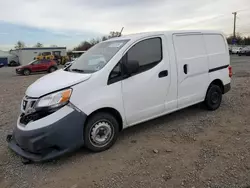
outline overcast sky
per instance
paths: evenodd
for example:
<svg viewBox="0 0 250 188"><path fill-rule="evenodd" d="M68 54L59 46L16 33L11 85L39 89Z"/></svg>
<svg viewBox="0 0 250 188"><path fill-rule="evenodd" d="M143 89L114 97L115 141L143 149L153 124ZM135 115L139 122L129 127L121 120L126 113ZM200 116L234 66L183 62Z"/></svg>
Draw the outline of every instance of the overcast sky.
<svg viewBox="0 0 250 188"><path fill-rule="evenodd" d="M221 30L227 34L232 33L233 28L233 11L239 11L237 21L238 32L250 35L250 0L154 0L0 0L0 49L7 50L13 47L17 40L22 40L29 46L33 46L36 42L40 42L46 45L53 45L65 46L71 48L77 45L82 41L107 34L111 31L118 31L124 26L124 34L139 32L160 30L183 29L214 29Z"/></svg>

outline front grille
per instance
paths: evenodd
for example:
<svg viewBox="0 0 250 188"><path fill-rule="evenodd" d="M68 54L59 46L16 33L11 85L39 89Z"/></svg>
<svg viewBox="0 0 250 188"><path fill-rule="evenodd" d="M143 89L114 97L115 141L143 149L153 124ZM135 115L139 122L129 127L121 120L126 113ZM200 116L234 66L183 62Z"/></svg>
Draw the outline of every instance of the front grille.
<svg viewBox="0 0 250 188"><path fill-rule="evenodd" d="M52 113L54 112L44 111L38 111L40 112L35 112L31 114L21 114L20 118L20 122L22 125L26 125L30 122L38 120L51 114Z"/></svg>

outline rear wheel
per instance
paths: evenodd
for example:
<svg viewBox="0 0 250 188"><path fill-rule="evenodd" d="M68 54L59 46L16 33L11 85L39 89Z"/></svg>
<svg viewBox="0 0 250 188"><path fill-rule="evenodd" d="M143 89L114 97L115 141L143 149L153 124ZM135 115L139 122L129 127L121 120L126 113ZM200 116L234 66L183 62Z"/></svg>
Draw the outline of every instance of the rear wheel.
<svg viewBox="0 0 250 188"><path fill-rule="evenodd" d="M56 69L55 67L50 67L49 70L50 73L54 72Z"/></svg>
<svg viewBox="0 0 250 188"><path fill-rule="evenodd" d="M206 106L208 110L215 110L219 108L222 100L222 92L221 88L217 85L211 85L208 90L207 93L205 100L205 102L204 100Z"/></svg>
<svg viewBox="0 0 250 188"><path fill-rule="evenodd" d="M119 130L119 127L118 122L114 116L108 113L104 112L100 112L91 116L88 120L85 126L84 133L84 139L85 147L95 152L100 152L108 149L114 144L117 139Z"/></svg>
<svg viewBox="0 0 250 188"><path fill-rule="evenodd" d="M28 69L24 69L23 72L24 75L26 76L30 75L31 71Z"/></svg>

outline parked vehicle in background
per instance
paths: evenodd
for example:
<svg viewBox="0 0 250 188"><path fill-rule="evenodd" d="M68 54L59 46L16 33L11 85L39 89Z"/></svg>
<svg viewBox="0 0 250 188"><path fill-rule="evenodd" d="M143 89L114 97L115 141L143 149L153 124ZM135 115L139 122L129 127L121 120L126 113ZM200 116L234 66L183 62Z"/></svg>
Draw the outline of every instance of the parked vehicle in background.
<svg viewBox="0 0 250 188"><path fill-rule="evenodd" d="M70 53L69 51L70 60L73 61L78 58L87 51L71 51Z"/></svg>
<svg viewBox="0 0 250 188"><path fill-rule="evenodd" d="M59 64L64 64L68 61L68 57L66 55L64 56L60 55L62 54L61 51L46 51L48 52L43 52L38 54L38 56L33 59L35 59L40 60L42 59L55 60L59 66Z"/></svg>
<svg viewBox="0 0 250 188"><path fill-rule="evenodd" d="M19 60L17 55L15 54L10 54L12 53L5 51L1 51L0 49L0 64L2 64L4 66L18 66L19 64Z"/></svg>
<svg viewBox="0 0 250 188"><path fill-rule="evenodd" d="M230 46L228 49L229 51L230 56L232 53L232 48Z"/></svg>
<svg viewBox="0 0 250 188"><path fill-rule="evenodd" d="M39 79L27 89L21 105L21 114L18 118L13 134L8 136L9 147L18 154L27 159L39 162L49 160L84 146L92 151L97 152L108 150L115 142L121 130L154 118L165 115L192 105L203 102L208 110L215 110L220 107L223 95L230 90L232 72L226 39L222 33L214 31L167 31L165 32L153 32L130 35L111 39L97 44L80 57L69 67L55 72Z"/></svg>
<svg viewBox="0 0 250 188"><path fill-rule="evenodd" d="M57 70L57 65L56 61L52 60L35 60L31 62L28 65L20 66L16 68L16 73L19 74L26 75L30 75L31 73L38 72L45 72L43 71L51 72L55 72L53 71Z"/></svg>
<svg viewBox="0 0 250 188"><path fill-rule="evenodd" d="M20 65L18 56L13 54L13 55L9 57L9 66L19 66Z"/></svg>
<svg viewBox="0 0 250 188"><path fill-rule="evenodd" d="M66 56L66 47L42 47L40 48L25 48L14 50L10 50L11 55L12 54L15 54L18 58L20 64L22 65L26 65L30 62L36 59L45 59L47 58L51 60L54 60L55 57L58 58ZM44 54L44 55L41 54L45 53ZM45 55L47 54L48 56Z"/></svg>
<svg viewBox="0 0 250 188"><path fill-rule="evenodd" d="M245 46L247 47L242 48L238 54L239 56L244 55L250 56L250 46Z"/></svg>
<svg viewBox="0 0 250 188"><path fill-rule="evenodd" d="M70 61L64 64L64 67L68 67L68 66L73 64L80 56L86 52L87 51L72 51L68 53L68 57L70 58L68 58Z"/></svg>
<svg viewBox="0 0 250 188"><path fill-rule="evenodd" d="M242 47L232 47L232 54L237 54L241 51Z"/></svg>
<svg viewBox="0 0 250 188"><path fill-rule="evenodd" d="M75 59L72 61L65 63L64 67L67 67L73 64L77 59L78 58Z"/></svg>

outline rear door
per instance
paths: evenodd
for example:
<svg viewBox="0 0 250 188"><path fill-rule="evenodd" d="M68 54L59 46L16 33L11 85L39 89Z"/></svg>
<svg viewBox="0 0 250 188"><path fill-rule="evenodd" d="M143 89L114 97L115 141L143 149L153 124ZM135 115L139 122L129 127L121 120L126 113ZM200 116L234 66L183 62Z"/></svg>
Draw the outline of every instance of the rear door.
<svg viewBox="0 0 250 188"><path fill-rule="evenodd" d="M125 62L131 60L138 61L140 67L138 72L133 75L122 81L122 85L123 99L126 118L128 125L131 125L157 116L163 113L165 109L165 102L167 94L169 89L170 83L170 77L168 76L169 66L169 62L167 54L166 41L165 36L156 36L141 40L134 44L128 51L125 55Z"/></svg>
<svg viewBox="0 0 250 188"><path fill-rule="evenodd" d="M39 70L40 71L44 71L48 70L49 65L50 67L51 61L49 60L41 60L40 64L38 65L40 65Z"/></svg>
<svg viewBox="0 0 250 188"><path fill-rule="evenodd" d="M32 72L38 72L40 68L40 66L41 60L37 60L33 62L30 67Z"/></svg>
<svg viewBox="0 0 250 188"><path fill-rule="evenodd" d="M208 69L209 71L208 64L208 58L206 52L205 44L204 39L202 34L198 33L194 33L190 34L188 33L186 34L174 34L173 37L176 58L178 70L178 108L183 108L201 101L204 100L209 80Z"/></svg>

